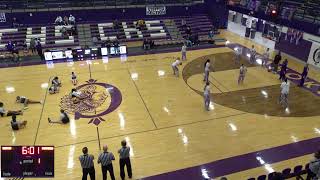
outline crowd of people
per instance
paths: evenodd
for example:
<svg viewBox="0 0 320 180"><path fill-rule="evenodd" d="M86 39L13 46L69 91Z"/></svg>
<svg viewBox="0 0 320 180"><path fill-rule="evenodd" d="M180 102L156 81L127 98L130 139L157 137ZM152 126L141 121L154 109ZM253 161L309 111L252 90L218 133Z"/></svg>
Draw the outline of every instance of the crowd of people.
<svg viewBox="0 0 320 180"><path fill-rule="evenodd" d="M103 152L98 155L97 163L101 165L103 180L107 180L107 175L108 171L112 180L115 180L115 178L113 166L113 162L115 159L115 157L113 153L109 151L109 147L107 145L103 145ZM125 166L127 170L127 174L130 179L132 178L132 170L130 158L130 148L125 140L124 140L122 141L121 142L121 148L118 150L119 158L120 176L122 180L124 180L126 176L125 170ZM89 175L91 180L95 180L95 178L94 155L90 154L87 147L83 147L82 151L83 155L80 156L79 159L82 169L83 174L82 176L82 180L87 180L87 176Z"/></svg>
<svg viewBox="0 0 320 180"><path fill-rule="evenodd" d="M66 16L65 15L63 19L62 16L57 16L54 23L57 25L65 25L63 26L71 25L75 25L76 23L76 18L71 14L70 13L69 17Z"/></svg>

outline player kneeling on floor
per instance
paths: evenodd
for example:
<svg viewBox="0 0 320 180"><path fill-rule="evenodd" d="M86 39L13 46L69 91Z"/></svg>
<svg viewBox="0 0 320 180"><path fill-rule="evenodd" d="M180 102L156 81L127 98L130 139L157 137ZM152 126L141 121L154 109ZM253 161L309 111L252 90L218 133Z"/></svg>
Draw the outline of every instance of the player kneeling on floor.
<svg viewBox="0 0 320 180"><path fill-rule="evenodd" d="M17 121L16 119L16 115L12 115L12 119L11 124L12 130L17 130L21 129L25 127L27 123L27 121Z"/></svg>
<svg viewBox="0 0 320 180"><path fill-rule="evenodd" d="M59 93L59 87L52 84L49 88L49 94L54 94Z"/></svg>

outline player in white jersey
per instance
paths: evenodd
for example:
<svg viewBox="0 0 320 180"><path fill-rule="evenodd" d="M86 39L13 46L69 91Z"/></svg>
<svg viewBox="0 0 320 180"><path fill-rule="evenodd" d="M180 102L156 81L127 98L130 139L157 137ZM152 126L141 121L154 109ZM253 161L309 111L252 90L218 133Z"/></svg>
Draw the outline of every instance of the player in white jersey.
<svg viewBox="0 0 320 180"><path fill-rule="evenodd" d="M269 59L270 55L270 51L269 50L271 49L267 48L263 55L262 63L262 67L264 67L269 68L267 66Z"/></svg>
<svg viewBox="0 0 320 180"><path fill-rule="evenodd" d="M74 86L77 85L78 82L76 74L73 72L71 74L71 79L72 83Z"/></svg>
<svg viewBox="0 0 320 180"><path fill-rule="evenodd" d="M288 107L288 98L290 86L290 82L289 82L286 77L285 79L281 84L280 88L281 88L280 96L279 101L280 99L280 104L284 106L284 107Z"/></svg>
<svg viewBox="0 0 320 180"><path fill-rule="evenodd" d="M52 84L49 88L49 94L54 94L59 93L59 87Z"/></svg>
<svg viewBox="0 0 320 180"><path fill-rule="evenodd" d="M26 106L27 108L28 104L39 104L37 103L41 104L44 102L40 101L37 101L29 99L23 96L17 96L16 98L16 102L19 103L23 104L25 108Z"/></svg>
<svg viewBox="0 0 320 180"><path fill-rule="evenodd" d="M204 67L204 79L203 82L204 80L207 84L209 81L209 74L211 66L210 60L209 59L205 62Z"/></svg>
<svg viewBox="0 0 320 180"><path fill-rule="evenodd" d="M244 79L247 71L247 69L244 65L243 63L240 67L239 71L238 84L243 84Z"/></svg>
<svg viewBox="0 0 320 180"><path fill-rule="evenodd" d="M176 62L173 62L171 66L172 66L173 72L174 75L178 77L179 77L179 71L178 66L183 64L182 63L180 60L180 58L178 58L174 61Z"/></svg>
<svg viewBox="0 0 320 180"><path fill-rule="evenodd" d="M252 45L252 47L250 51L250 63L253 64L255 63L256 57L256 51L254 45Z"/></svg>
<svg viewBox="0 0 320 180"><path fill-rule="evenodd" d="M185 44L184 43L181 49L182 57L182 59L183 61L187 59L186 58L187 48Z"/></svg>
<svg viewBox="0 0 320 180"><path fill-rule="evenodd" d="M210 99L210 86L209 82L207 82L204 88L204 102L205 108L208 112L209 111Z"/></svg>
<svg viewBox="0 0 320 180"><path fill-rule="evenodd" d="M242 48L240 47L236 47L235 50L235 60L236 64L240 64L241 56L242 52Z"/></svg>

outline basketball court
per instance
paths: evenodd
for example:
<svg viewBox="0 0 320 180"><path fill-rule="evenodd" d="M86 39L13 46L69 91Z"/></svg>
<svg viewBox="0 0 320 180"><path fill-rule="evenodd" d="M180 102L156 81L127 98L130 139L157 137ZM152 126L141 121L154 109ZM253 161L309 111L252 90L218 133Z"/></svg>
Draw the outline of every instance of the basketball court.
<svg viewBox="0 0 320 180"><path fill-rule="evenodd" d="M15 97L21 95L36 100L43 100L44 104L30 104L22 116L18 116L18 120L28 120L27 128L12 133L10 125L10 117L2 117L0 123L0 142L4 145L55 145L55 180L78 180L83 175L78 158L81 153L82 147L87 146L90 153L97 157L100 151L100 146L107 144L116 157L114 164L116 179L120 179L117 151L120 147L120 141L126 139L132 150L131 155L134 179L139 179L183 169L202 165L254 152L263 152L255 155L260 166L246 167L246 162L236 162L235 166L243 163L243 168L217 173L214 178L224 175L231 179L244 179L272 171L280 171L286 167L306 163L311 159L311 152L303 152L275 161L268 161L269 157L262 154L267 149L289 145L300 147L299 142L319 137L320 131L319 105L320 97L316 94L320 91L312 91L306 88L299 88L292 82L289 99L289 108L285 109L278 104L280 82L278 76L258 66L249 64L243 55L240 63L246 64L248 71L244 84L239 86L237 80L240 66L234 62L234 52L231 46L235 42L246 47L251 47L252 42L227 31L222 31L222 36L230 42L230 46L188 51L187 58L179 68L180 77L173 76L171 65L176 57L180 57L181 53L176 52L94 60L38 65L0 69L1 76L0 85L1 100L8 110L23 108L15 102ZM210 73L210 79L212 98L210 107L211 111L205 111L203 103L203 63L208 58L213 62L214 72ZM91 101L74 106L69 103L68 95L74 87L70 81L72 71L77 73L79 81L77 88L91 93ZM49 124L47 118L58 119L60 108L66 109L72 119L69 125ZM54 76L61 78L62 88L58 94L49 94L47 88ZM294 60L289 59L289 67L294 71L301 72L303 65ZM320 81L319 71L311 68L309 77L315 81ZM100 167L95 163L97 179L102 177ZM263 46L255 44L259 53L263 53ZM205 165L199 172L205 177ZM290 151L295 149L285 149Z"/></svg>

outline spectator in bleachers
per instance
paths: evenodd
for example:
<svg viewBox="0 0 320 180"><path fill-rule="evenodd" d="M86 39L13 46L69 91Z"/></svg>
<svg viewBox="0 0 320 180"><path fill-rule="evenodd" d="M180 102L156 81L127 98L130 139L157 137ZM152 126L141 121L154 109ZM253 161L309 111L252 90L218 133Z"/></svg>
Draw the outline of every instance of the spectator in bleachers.
<svg viewBox="0 0 320 180"><path fill-rule="evenodd" d="M16 28L20 26L20 24L16 17L15 16L12 20L12 28Z"/></svg>
<svg viewBox="0 0 320 180"><path fill-rule="evenodd" d="M17 130L21 129L25 127L27 123L27 121L17 121L16 119L16 115L12 115L12 117L11 126L13 130Z"/></svg>
<svg viewBox="0 0 320 180"><path fill-rule="evenodd" d="M42 46L40 40L37 40L36 42L36 46L37 52L41 59L42 60L46 59L44 57L44 55L42 50Z"/></svg>
<svg viewBox="0 0 320 180"><path fill-rule="evenodd" d="M73 25L70 30L69 33L70 36L73 36L77 34L77 30L75 25Z"/></svg>
<svg viewBox="0 0 320 180"><path fill-rule="evenodd" d="M113 28L116 30L120 28L120 24L118 20L116 18L113 22Z"/></svg>
<svg viewBox="0 0 320 180"><path fill-rule="evenodd" d="M67 39L68 38L68 34L67 29L66 27L62 27L60 31L62 34L63 38Z"/></svg>
<svg viewBox="0 0 320 180"><path fill-rule="evenodd" d="M63 25L67 26L68 24L69 26L69 19L66 15L63 19Z"/></svg>
<svg viewBox="0 0 320 180"><path fill-rule="evenodd" d="M31 51L33 55L36 51L36 43L35 38L31 38L30 43L30 44L29 48Z"/></svg>
<svg viewBox="0 0 320 180"><path fill-rule="evenodd" d="M95 35L92 39L93 44L96 46L98 45L98 37L96 36Z"/></svg>
<svg viewBox="0 0 320 180"><path fill-rule="evenodd" d="M187 26L186 30L186 34L190 36L192 35L192 31L190 27L191 26Z"/></svg>
<svg viewBox="0 0 320 180"><path fill-rule="evenodd" d="M314 174L312 175L311 173L311 177L312 176L314 180L316 180L320 179L320 150L318 151L314 154L314 159L310 161L309 166L310 171Z"/></svg>
<svg viewBox="0 0 320 180"><path fill-rule="evenodd" d="M15 44L11 41L9 41L6 46L7 51L8 51L13 54L15 48Z"/></svg>
<svg viewBox="0 0 320 180"><path fill-rule="evenodd" d="M113 41L113 45L115 49L115 53L118 54L120 53L120 45L118 39L116 39Z"/></svg>
<svg viewBox="0 0 320 180"><path fill-rule="evenodd" d="M74 16L71 14L69 16L69 22L71 25L75 25L76 21Z"/></svg>
<svg viewBox="0 0 320 180"><path fill-rule="evenodd" d="M143 41L143 49L145 50L149 50L150 48L150 43L148 39L146 37Z"/></svg>
<svg viewBox="0 0 320 180"><path fill-rule="evenodd" d="M61 16L57 16L57 18L55 20L55 24L58 25L62 25L63 24L63 20Z"/></svg>
<svg viewBox="0 0 320 180"><path fill-rule="evenodd" d="M188 47L192 47L192 45L191 36L187 35L186 40L186 42L185 42L187 46Z"/></svg>
<svg viewBox="0 0 320 180"><path fill-rule="evenodd" d="M145 25L145 21L141 19L139 21L138 19L137 26L139 27L136 27L140 30L144 29Z"/></svg>
<svg viewBox="0 0 320 180"><path fill-rule="evenodd" d="M181 23L182 28L185 28L187 25L186 21L187 20L183 19L182 18Z"/></svg>

